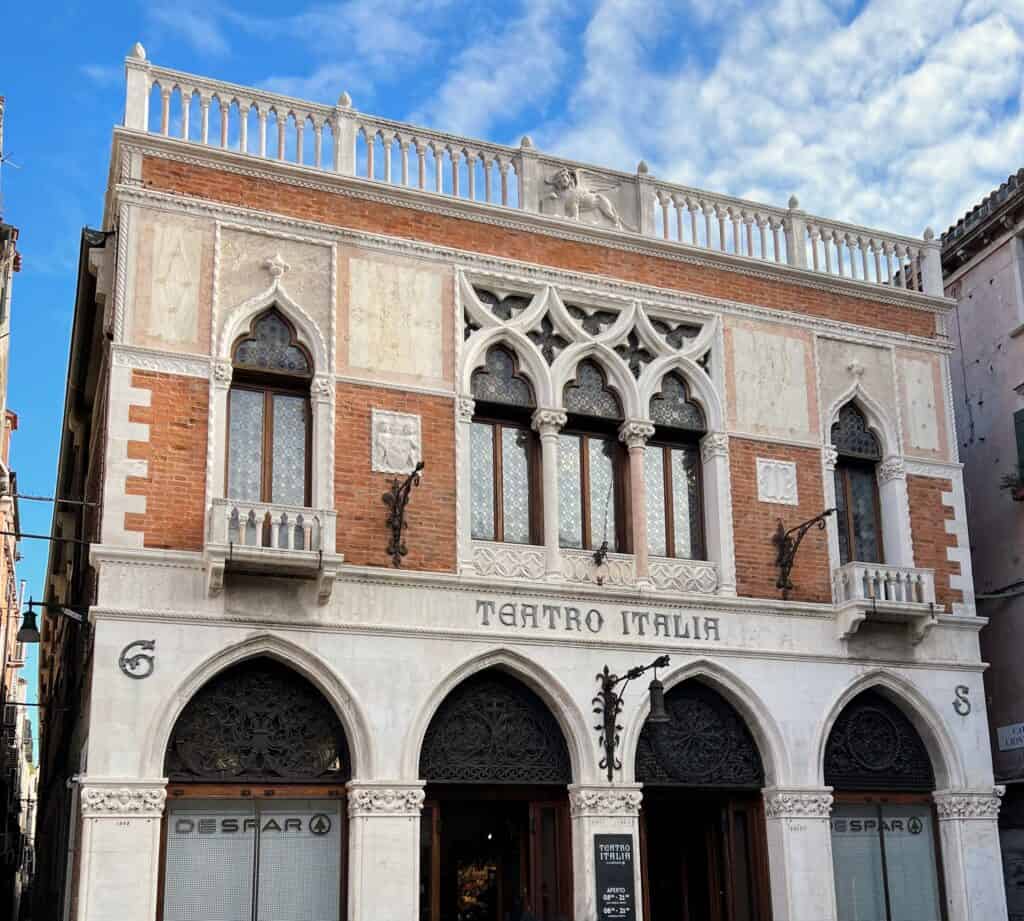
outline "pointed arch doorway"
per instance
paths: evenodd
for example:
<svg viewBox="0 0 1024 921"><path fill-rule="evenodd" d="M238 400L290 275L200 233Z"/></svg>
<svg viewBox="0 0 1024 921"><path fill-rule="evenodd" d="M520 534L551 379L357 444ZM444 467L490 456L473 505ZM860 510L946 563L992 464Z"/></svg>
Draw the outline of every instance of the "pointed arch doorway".
<svg viewBox="0 0 1024 921"><path fill-rule="evenodd" d="M345 785L352 773L346 733L333 708L316 687L292 669L272 658L257 657L227 668L200 688L179 715L166 749L164 771L170 782L161 844L160 921L291 921L298 918L339 921L346 916L346 828Z"/></svg>
<svg viewBox="0 0 1024 921"><path fill-rule="evenodd" d="M572 780L572 765L560 725L542 700L520 680L494 667L473 675L455 688L441 704L426 730L420 756L420 778L426 781L426 799L421 820L420 921L570 921L572 914L571 850L567 789Z"/></svg>
<svg viewBox="0 0 1024 921"><path fill-rule="evenodd" d="M666 695L667 723L646 723L641 733L636 754L636 779L643 783L643 808L641 812L641 855L645 920L650 921L771 921L766 840L762 795L764 769L758 748L741 715L716 690L692 678L674 687Z"/></svg>

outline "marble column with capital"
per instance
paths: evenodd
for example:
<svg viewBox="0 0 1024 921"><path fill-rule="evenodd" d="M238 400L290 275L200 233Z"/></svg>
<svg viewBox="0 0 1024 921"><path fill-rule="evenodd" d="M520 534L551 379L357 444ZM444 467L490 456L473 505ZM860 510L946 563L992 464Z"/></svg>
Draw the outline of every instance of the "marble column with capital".
<svg viewBox="0 0 1024 921"><path fill-rule="evenodd" d="M645 467L645 450L647 441L653 436L655 430L653 424L644 420L626 420L619 428L619 438L627 447L629 454L629 473L631 504L631 518L632 540L636 580L639 585L649 583L649 551L647 529L647 513Z"/></svg>
<svg viewBox="0 0 1024 921"><path fill-rule="evenodd" d="M543 534L545 550L545 578L551 580L562 579L562 562L559 537L559 511L558 446L559 434L567 421L566 413L560 410L539 408L532 415L532 426L538 432L541 443L543 491Z"/></svg>

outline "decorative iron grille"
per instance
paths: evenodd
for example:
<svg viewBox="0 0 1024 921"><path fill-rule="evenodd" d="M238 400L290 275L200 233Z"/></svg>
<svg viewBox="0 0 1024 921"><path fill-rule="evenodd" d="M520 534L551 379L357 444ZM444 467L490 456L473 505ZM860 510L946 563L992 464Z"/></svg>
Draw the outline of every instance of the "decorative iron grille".
<svg viewBox="0 0 1024 921"><path fill-rule="evenodd" d="M244 782L344 782L351 777L350 758L344 730L333 709L314 686L287 667L267 658L250 660L225 671L205 684L185 707L174 728L165 757L165 774L173 781Z"/></svg>
<svg viewBox="0 0 1024 921"><path fill-rule="evenodd" d="M687 681L669 691L665 699L669 723L646 723L641 732L636 759L636 779L646 784L659 785L759 788L765 784L763 766L755 741L741 716L719 693L697 681Z"/></svg>
<svg viewBox="0 0 1024 921"><path fill-rule="evenodd" d="M876 691L869 690L862 693L849 703L836 720L827 742L824 763L825 783L839 790L932 791L935 786L932 764L923 741L907 717L896 705Z"/></svg>
<svg viewBox="0 0 1024 921"><path fill-rule="evenodd" d="M492 668L469 678L450 693L434 716L426 732L420 758L420 777L427 781L444 783L537 784L566 784L572 781L571 763L563 735L557 721L537 695L516 679Z"/></svg>

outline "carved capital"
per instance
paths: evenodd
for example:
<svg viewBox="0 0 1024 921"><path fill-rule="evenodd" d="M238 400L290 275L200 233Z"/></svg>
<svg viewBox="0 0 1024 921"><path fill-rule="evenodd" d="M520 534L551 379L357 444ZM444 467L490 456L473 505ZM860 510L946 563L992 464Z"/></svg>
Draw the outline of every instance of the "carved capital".
<svg viewBox="0 0 1024 921"><path fill-rule="evenodd" d="M231 362L226 360L219 360L214 362L213 369L213 377L216 382L223 385L229 385L232 379L233 371Z"/></svg>
<svg viewBox="0 0 1024 921"><path fill-rule="evenodd" d="M536 409L532 417L532 426L541 436L558 434L567 422L567 415L563 410L549 409Z"/></svg>
<svg viewBox="0 0 1024 921"><path fill-rule="evenodd" d="M902 457L894 456L890 456L883 461L878 467L877 475L880 482L885 483L897 479L906 479L906 471L904 461Z"/></svg>
<svg viewBox="0 0 1024 921"><path fill-rule="evenodd" d="M571 816L576 817L614 816L619 817L633 817L638 815L642 799L641 789L626 787L571 787L569 792Z"/></svg>
<svg viewBox="0 0 1024 921"><path fill-rule="evenodd" d="M625 444L631 449L644 447L646 443L654 434L655 429L654 425L648 422L639 420L627 420L619 427L619 440Z"/></svg>
<svg viewBox="0 0 1024 921"><path fill-rule="evenodd" d="M458 396L456 403L456 410L459 421L468 422L472 420L475 410L475 401L472 397L466 396Z"/></svg>
<svg viewBox="0 0 1024 921"><path fill-rule="evenodd" d="M822 447L823 460L826 470L834 473L838 460L838 451L833 445L829 444Z"/></svg>
<svg viewBox="0 0 1024 921"><path fill-rule="evenodd" d="M701 455L703 463L710 463L713 459L721 457L728 459L729 455L729 440L727 435L723 433L709 433L700 441L701 449Z"/></svg>
<svg viewBox="0 0 1024 921"><path fill-rule="evenodd" d="M937 792L933 795L939 820L943 821L956 820L997 820L1002 799L1006 786L996 785L991 790L954 792L950 791Z"/></svg>
<svg viewBox="0 0 1024 921"><path fill-rule="evenodd" d="M764 791L765 809L767 818L818 818L827 819L831 814L833 799L830 789L815 788L807 789L779 788L771 788Z"/></svg>
<svg viewBox="0 0 1024 921"><path fill-rule="evenodd" d="M95 785L87 784L82 787L81 796L81 810L84 818L114 817L160 817L163 813L166 796L166 788L162 785Z"/></svg>
<svg viewBox="0 0 1024 921"><path fill-rule="evenodd" d="M421 786L356 786L349 784L348 806L350 817L369 816L419 816L424 800L424 792Z"/></svg>
<svg viewBox="0 0 1024 921"><path fill-rule="evenodd" d="M323 374L318 374L313 379L311 386L311 392L314 397L329 398L332 394L334 390L333 380L327 375Z"/></svg>

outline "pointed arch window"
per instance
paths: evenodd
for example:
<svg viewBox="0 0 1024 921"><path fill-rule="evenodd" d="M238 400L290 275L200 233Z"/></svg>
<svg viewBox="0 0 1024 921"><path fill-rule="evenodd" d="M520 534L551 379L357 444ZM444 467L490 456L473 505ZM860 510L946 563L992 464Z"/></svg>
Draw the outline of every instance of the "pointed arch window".
<svg viewBox="0 0 1024 921"><path fill-rule="evenodd" d="M880 440L870 428L864 415L854 404L848 403L840 410L838 419L831 428L831 441L838 455L834 474L840 556L842 565L852 561L883 563L881 517L876 467L882 457Z"/></svg>
<svg viewBox="0 0 1024 921"><path fill-rule="evenodd" d="M704 412L691 398L685 380L673 371L663 378L660 392L652 397L649 407L650 418L655 424L655 433L644 452L644 465L648 545L651 555L690 559L706 559L703 520L703 502L699 440L706 430Z"/></svg>
<svg viewBox="0 0 1024 921"><path fill-rule="evenodd" d="M471 429L471 532L474 539L526 544L541 544L541 514L539 498L539 447L536 435L531 429L530 418L535 402L532 385L520 371L516 355L505 346L494 346L487 353L484 365L472 375L471 389L476 404Z"/></svg>
<svg viewBox="0 0 1024 921"><path fill-rule="evenodd" d="M605 373L596 362L586 359L578 364L575 380L565 385L563 403L568 413L568 424L559 437L559 537L561 547L597 549L606 542L610 551L628 550L625 526L626 468L624 451L617 438L617 429L623 418L621 402L616 392L608 383Z"/></svg>
<svg viewBox="0 0 1024 921"><path fill-rule="evenodd" d="M294 328L275 307L254 318L249 331L235 343L232 354L233 366L232 386L229 394L227 478L227 498L250 502L270 502L296 506L309 506L310 481L311 429L309 394L314 365L308 352L297 340Z"/></svg>

